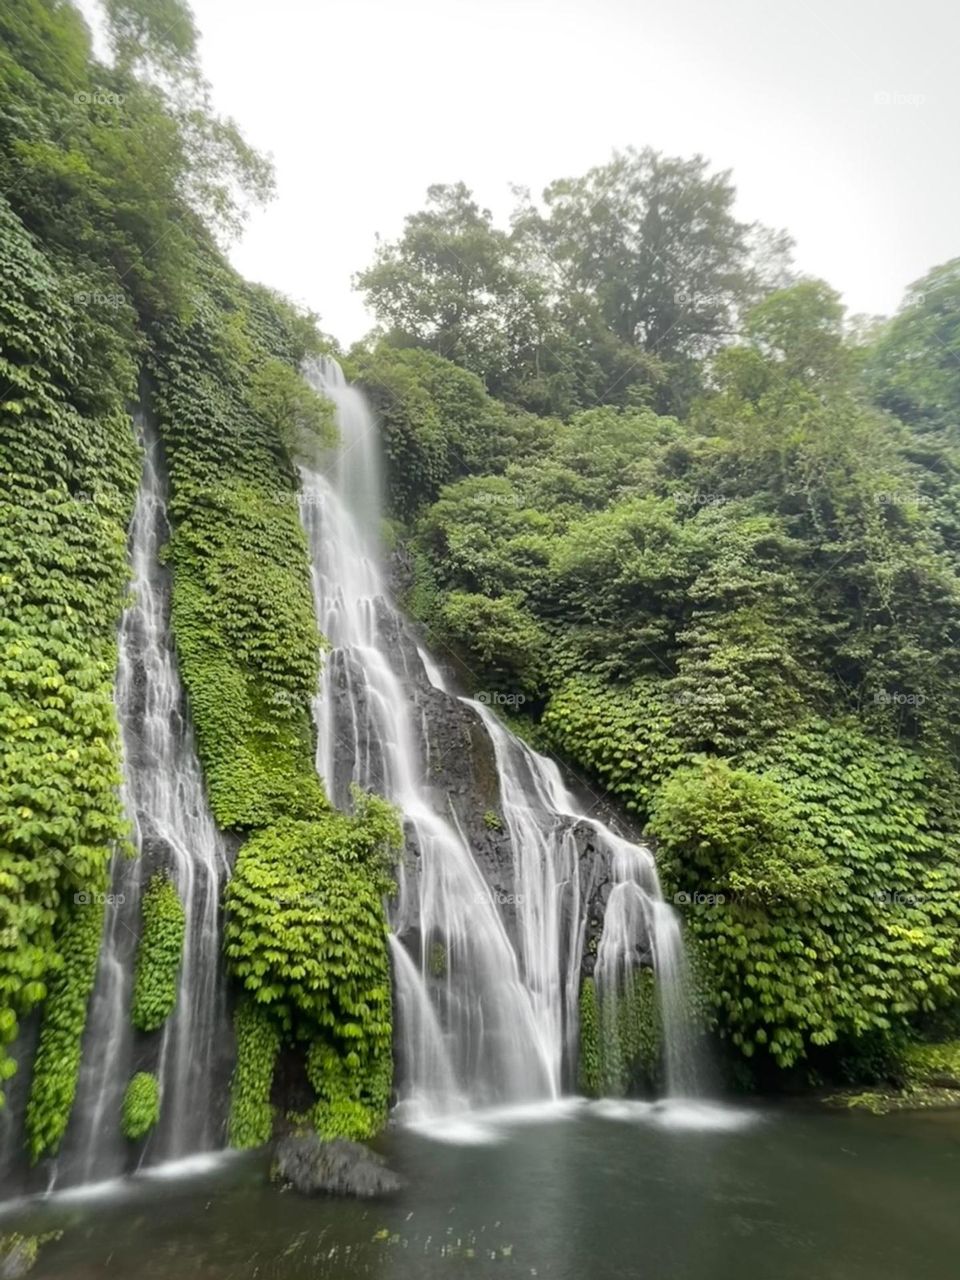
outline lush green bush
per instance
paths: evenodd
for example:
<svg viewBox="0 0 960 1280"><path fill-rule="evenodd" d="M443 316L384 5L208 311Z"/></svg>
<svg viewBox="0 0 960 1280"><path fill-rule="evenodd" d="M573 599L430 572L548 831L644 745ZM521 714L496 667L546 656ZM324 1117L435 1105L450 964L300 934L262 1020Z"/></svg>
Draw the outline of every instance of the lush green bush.
<svg viewBox="0 0 960 1280"><path fill-rule="evenodd" d="M393 810L377 797L357 795L355 816L332 812L311 822L285 821L252 836L242 848L228 889L226 947L231 969L256 1004L257 1009L290 1043L306 1043L308 1073L319 1097L316 1121L326 1136L369 1136L384 1123L392 1074L390 977L382 896L391 883L386 874L401 836ZM242 1137L263 1133L263 1116L259 1111L252 1119L236 1122Z"/></svg>
<svg viewBox="0 0 960 1280"><path fill-rule="evenodd" d="M154 1031L161 1026L176 1004L186 918L185 911L175 885L166 875L159 874L153 877L144 896L142 906L142 931L138 946L132 998L132 1020L135 1027L144 1032Z"/></svg>
<svg viewBox="0 0 960 1280"><path fill-rule="evenodd" d="M707 987L721 1031L748 1057L760 1050L783 1068L838 1040L852 1054L855 1041L903 1036L913 1016L955 1002L960 991L960 897L956 835L948 825L937 830L921 761L899 747L878 745L850 727L815 724L777 739L766 752L767 767L761 775L712 759L678 770L654 796L650 824L668 891L680 902L708 977Z"/></svg>
<svg viewBox="0 0 960 1280"><path fill-rule="evenodd" d="M548 742L557 750L584 765L628 810L646 815L655 785L685 758L678 736L679 709L662 682L651 678L638 680L628 687L613 686L593 677L572 677L557 686L544 711L542 725Z"/></svg>
<svg viewBox="0 0 960 1280"><path fill-rule="evenodd" d="M422 505L434 501L443 485L473 470L501 471L511 457L532 450L552 432L552 425L527 414L509 410L486 394L479 378L435 354L419 349L396 349L382 344L371 352L355 350L346 368L361 382L378 416L388 468L388 492L393 512L404 519L413 516Z"/></svg>
<svg viewBox="0 0 960 1280"><path fill-rule="evenodd" d="M139 1072L131 1078L124 1095L122 1111L122 1131L129 1140L138 1141L149 1133L158 1122L160 1115L160 1102L159 1085L155 1075L145 1072Z"/></svg>

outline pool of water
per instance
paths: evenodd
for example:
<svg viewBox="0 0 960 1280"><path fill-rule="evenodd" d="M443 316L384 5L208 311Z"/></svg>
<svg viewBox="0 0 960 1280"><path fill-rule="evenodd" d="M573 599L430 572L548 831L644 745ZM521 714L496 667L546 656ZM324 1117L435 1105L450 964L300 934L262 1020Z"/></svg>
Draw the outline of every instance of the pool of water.
<svg viewBox="0 0 960 1280"><path fill-rule="evenodd" d="M574 1102L454 1119L433 1130L392 1130L377 1144L407 1184L397 1197L378 1203L306 1198L271 1187L263 1154L230 1155L87 1191L0 1208L0 1232L63 1232L44 1246L31 1278L83 1280L352 1280L356 1277L414 1280L459 1276L595 1280L957 1280L960 1269L960 1112L905 1114L879 1118L804 1108L734 1108Z"/></svg>

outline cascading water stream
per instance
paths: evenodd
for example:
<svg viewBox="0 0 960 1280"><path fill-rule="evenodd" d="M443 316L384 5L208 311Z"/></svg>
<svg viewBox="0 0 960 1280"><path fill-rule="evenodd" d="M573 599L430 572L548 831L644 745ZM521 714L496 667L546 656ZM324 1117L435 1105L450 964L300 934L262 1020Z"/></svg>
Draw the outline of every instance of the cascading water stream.
<svg viewBox="0 0 960 1280"><path fill-rule="evenodd" d="M678 918L663 899L652 858L647 850L616 839L611 862L613 885L606 907L595 972L595 979L605 1043L619 1055L618 1005L637 974L642 959L653 964L663 1044L663 1071L667 1097L695 1098L703 1092L699 1050L691 1018L691 992Z"/></svg>
<svg viewBox="0 0 960 1280"><path fill-rule="evenodd" d="M318 735L317 766L335 803L348 803L350 782L382 791L403 813L409 843L420 853L415 909L404 876L394 922L399 934L415 923L421 937L420 987L430 986L440 1009L434 1019L421 1018L424 1034L433 1041L414 1053L418 1061L401 1064L408 1074L402 1097L409 1115L428 1115L459 1108L466 1096L472 1103L555 1095L558 1089L506 929L456 821L439 811L423 778L413 705L392 662L384 630L402 625L387 601L374 544L379 531L375 438L367 405L357 391L345 385L338 369L327 364L314 383L336 401L342 441L332 477L305 468L302 475L301 513L310 543L318 623L334 649L327 656L315 710ZM414 989L413 974L402 964L395 971L400 1008L424 1010L425 991Z"/></svg>
<svg viewBox="0 0 960 1280"><path fill-rule="evenodd" d="M644 905L632 927L605 930L600 951L621 970L652 956L659 969L660 1003L672 1081L688 1046L684 992L673 989L683 970L679 924L661 897L651 852L623 841L600 822L579 812L555 765L516 739L485 705L468 699L492 742L502 811L512 848L513 892L503 910L485 880L447 797L428 781L430 742L418 705L418 680L443 691L443 677L428 656L409 642L404 622L388 599L378 554L381 504L377 431L369 406L333 361L324 360L307 370L311 385L335 404L341 439L329 469L302 468L301 515L310 546L318 627L331 643L314 708L318 739L317 767L335 804L346 806L351 782L380 791L400 808L413 855L399 871L399 895L391 911L393 970L399 1028L397 1037L400 1114L416 1120L493 1103L558 1098L570 1072L577 1041L577 1007L588 904L577 834L587 834L597 858L619 868L610 902L631 895ZM411 678L411 651L421 669Z"/></svg>
<svg viewBox="0 0 960 1280"><path fill-rule="evenodd" d="M86 1026L83 1059L71 1121L52 1181L57 1186L102 1180L129 1171L135 1148L120 1134L121 1099L134 1070L154 1070L160 1085L160 1118L144 1149L142 1162L151 1164L217 1148L223 1141L223 1119L213 1086L222 1059L229 1059L230 1042L221 959L220 897L229 869L227 852L206 804L202 776L184 706L169 627L169 587L157 553L168 532L157 441L150 429L139 423L144 449L144 468L129 537L134 599L121 620L115 701L123 745L123 801L134 830L135 859L115 854L97 975ZM168 874L176 887L187 916L176 1004L160 1032L145 1036L131 1026L131 995L143 893L156 873Z"/></svg>

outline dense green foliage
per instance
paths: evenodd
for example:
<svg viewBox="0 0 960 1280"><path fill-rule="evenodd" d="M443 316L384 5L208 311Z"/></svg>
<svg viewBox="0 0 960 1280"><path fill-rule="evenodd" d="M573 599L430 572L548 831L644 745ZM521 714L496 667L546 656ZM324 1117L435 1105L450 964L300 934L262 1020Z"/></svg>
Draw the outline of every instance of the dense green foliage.
<svg viewBox="0 0 960 1280"><path fill-rule="evenodd" d="M578 1087L586 1096L599 1097L604 1093L604 1082L600 1024L596 988L593 978L585 978L580 985L579 1005Z"/></svg>
<svg viewBox="0 0 960 1280"><path fill-rule="evenodd" d="M136 485L133 439L123 405L134 384L134 368L111 326L94 318L85 327L75 324L76 291L83 278L40 250L4 202L0 203L0 530L0 725L5 747L0 768L0 992L3 1042L14 1038L18 1017L42 999L70 947L65 939L74 896L103 890L112 847L125 833L116 791L119 774L111 689L115 652L113 632L123 602L125 529ZM63 1042L67 1024L62 1018L55 1034L68 1064L77 1055ZM51 1115L51 1133L63 1128ZM82 984L86 969L70 980Z"/></svg>
<svg viewBox="0 0 960 1280"><path fill-rule="evenodd" d="M227 952L232 968L260 1010L264 1009L289 1040L308 1043L307 1073L318 1095L316 1128L326 1136L371 1136L384 1122L392 1075L390 986L382 896L391 883L386 874L401 837L393 810L377 797L357 795L354 816L331 812L312 822L283 822L251 838L242 849L228 892ZM255 1133L261 1132L258 1122L250 1122Z"/></svg>
<svg viewBox="0 0 960 1280"><path fill-rule="evenodd" d="M34 1157L59 1145L74 1097L86 1003L94 978L109 860L126 836L118 799L118 741L110 692L116 659L115 630L126 592L125 540L139 471L128 408L135 395L145 329L161 309L182 307L189 296L189 258L205 217L224 227L238 218L237 193L269 188L269 171L245 148L232 126L210 115L194 64L189 24L139 20L136 4L112 0L108 33L127 53L111 68L93 59L88 31L76 8L59 0L13 0L0 11L0 294L0 611L3 652L0 705L6 747L0 779L0 882L2 886L2 1026L4 1042L15 1036L17 1018L48 992L27 1120L29 1146ZM134 62L142 70L177 68L167 88L133 75ZM168 18L183 8L170 0Z"/></svg>
<svg viewBox="0 0 960 1280"><path fill-rule="evenodd" d="M305 540L298 520L296 464L333 440L332 411L299 377L300 362L321 348L315 323L265 288L244 284L226 264L216 238L238 226L247 201L270 194L270 167L246 145L233 124L215 117L196 60L196 30L183 0L105 0L111 63L96 61L84 20L66 0L13 0L0 11L0 178L9 203L0 201L0 592L0 720L9 749L0 765L1 1040L13 1041L20 1016L47 996L28 1118L32 1155L55 1150L70 1118L88 997L94 978L109 860L126 835L117 792L120 759L111 692L116 660L115 634L127 583L125 544L139 468L129 409L139 398L156 420L170 483L172 622L212 810L219 824L251 838L241 853L231 958L238 980L268 1004L274 1027L315 1063L321 1050L337 1054L337 1084L318 1084L326 1131L336 1127L340 1098L366 1107L369 1132L382 1119L389 1082L390 1007L381 864L359 855L365 831L376 845L392 820L358 800L357 816L338 825L315 773L310 712L323 644L315 626ZM175 1002L184 913L170 882L158 880L146 894L131 1016L141 1031L159 1028ZM265 984L250 966L263 960L242 887L255 882L285 859L289 877L308 866L318 907L299 918L283 915L283 939L292 956L318 955L307 985L278 960ZM358 947L355 981L323 1003L319 992L333 981L345 949L312 931L340 919ZM265 1112L236 1117L232 1130L244 1144L269 1121L269 1074ZM136 1083L138 1115L147 1112L146 1084Z"/></svg>
<svg viewBox="0 0 960 1280"><path fill-rule="evenodd" d="M556 181L546 188L540 205L523 192L509 232L498 229L463 184L430 187L426 209L409 217L399 241L380 245L375 263L357 279L391 347L424 347L480 375L493 395L540 413L567 413L597 404L657 403L661 408L686 403L699 381L696 361L728 336L741 310L762 293L765 283L785 281L791 241L760 226L738 222L732 211L735 192L727 173L712 173L701 156L685 161L648 150L623 152L581 178Z"/></svg>
<svg viewBox="0 0 960 1280"><path fill-rule="evenodd" d="M270 1098L275 1065L281 1042L280 1030L266 1009L248 998L238 1002L234 1018L234 1026L237 1048L237 1058L232 1080L228 1138L231 1146L238 1148L257 1147L269 1141L273 1128L273 1114Z"/></svg>
<svg viewBox="0 0 960 1280"><path fill-rule="evenodd" d="M960 914L956 752L960 742L960 534L955 436L960 279L951 263L914 287L900 316L863 339L848 334L838 296L819 280L782 285L782 240L762 262L753 231L730 218L727 178L644 153L548 191L545 212L527 208L504 237L461 189L442 189L360 280L390 328L375 346L352 357L384 414L394 514L402 519L414 581L407 603L460 661L468 687L501 690L534 718L539 741L581 767L656 837L666 887L685 914L717 1033L761 1072L806 1061L816 1069L868 1075L895 1058L904 1037L925 1035L960 998ZM676 342L658 375L643 363L630 394L584 410L590 398L527 400L488 352L499 316L493 263L522 265L524 238L536 234L536 261L577 287L617 341L658 360L666 354L663 325L676 320ZM440 452L444 464L410 484L412 458L472 436L443 400L464 374L440 361L443 351L483 378L472 421L484 425L483 447ZM696 190L708 200L705 278L691 271L679 213ZM580 1072L588 1090L604 1078L595 995L585 986L581 1011L590 1055ZM561 413L514 431L489 388L519 404ZM661 181L679 202L655 236L646 201ZM541 293L552 323L567 324L570 309ZM673 265L662 280L646 271L658 251ZM476 254L488 275L459 269ZM668 283L682 278L690 291L678 300Z"/></svg>
<svg viewBox="0 0 960 1280"><path fill-rule="evenodd" d="M87 1004L95 979L103 922L103 903L89 900L77 902L57 938L57 970L44 1005L40 1041L34 1061L31 1091L26 1114L27 1149L33 1161L45 1154L55 1154L66 1130L77 1086Z"/></svg>
<svg viewBox="0 0 960 1280"><path fill-rule="evenodd" d="M249 370L276 358L268 352L286 346L299 355L283 311L267 297L245 289L225 267L212 261L203 265L207 280L187 323L174 318L161 326L149 358L152 396L170 472L172 536L168 554L174 571L173 614L181 673L190 698L212 809L222 827L261 827L281 815L315 816L327 806L312 765L309 701L316 686L320 641L313 614L305 541L298 519L295 474L274 421L258 412Z"/></svg>
<svg viewBox="0 0 960 1280"><path fill-rule="evenodd" d="M175 885L166 875L156 875L151 881L142 901L142 931L138 945L133 989L131 1017L134 1026L145 1032L153 1031L161 1026L173 1009L177 999L177 982L182 955L186 918L184 908Z"/></svg>
<svg viewBox="0 0 960 1280"><path fill-rule="evenodd" d="M137 1141L146 1136L158 1122L160 1114L160 1103L159 1086L156 1076L147 1072L138 1072L130 1079L123 1100L121 1126L124 1134L130 1141Z"/></svg>

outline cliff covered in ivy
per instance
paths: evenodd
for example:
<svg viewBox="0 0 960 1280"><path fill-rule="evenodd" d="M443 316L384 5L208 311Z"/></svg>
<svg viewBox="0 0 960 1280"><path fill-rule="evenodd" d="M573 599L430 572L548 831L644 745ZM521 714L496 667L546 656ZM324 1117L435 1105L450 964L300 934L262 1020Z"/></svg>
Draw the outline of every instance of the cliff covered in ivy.
<svg viewBox="0 0 960 1280"><path fill-rule="evenodd" d="M213 116L195 59L195 33L189 11L179 3L105 5L110 62L98 61L79 11L61 0L15 0L0 11L0 585L0 706L4 743L0 780L0 1029L6 1049L0 1070L26 1102L24 1139L33 1160L57 1151L70 1119L113 859L131 853L119 792L121 757L113 703L118 623L127 599L126 539L142 464L131 415L138 408L156 424L168 480L173 632L213 816L239 849L229 890L226 958L233 981L238 1046L230 1135L241 1146L269 1137L271 1080L277 1053L295 1053L316 1085L316 1126L331 1132L367 1135L383 1123L389 1091L391 1023L383 887L397 833L394 814L375 798L358 797L354 815L333 812L314 769L310 701L316 689L322 645L314 620L305 542L298 519L296 459L334 438L329 408L302 383L298 366L320 343L314 322L268 291L244 283L226 263L219 241L238 227L245 205L271 191L270 167L246 146L233 124ZM184 929L177 892L160 881L146 893L131 1020L144 1035L162 1024L169 1011ZM143 1073L132 1080L121 1123L131 1139L155 1122L156 1081ZM40 1019L35 1057L23 1024Z"/></svg>
<svg viewBox="0 0 960 1280"><path fill-rule="evenodd" d="M351 362L381 414L408 604L459 667L464 685L515 711L518 729L567 761L596 794L624 808L655 844L666 891L683 914L713 1032L739 1084L900 1077L907 1043L956 1034L960 994L960 858L957 757L960 729L958 481L960 262L947 263L913 286L893 321L851 320L828 284L795 273L788 236L737 220L730 175L649 151L619 154L608 164L522 200L508 228L500 228L463 185L437 188L358 280L381 325Z"/></svg>

